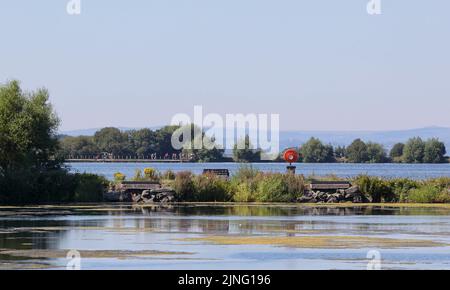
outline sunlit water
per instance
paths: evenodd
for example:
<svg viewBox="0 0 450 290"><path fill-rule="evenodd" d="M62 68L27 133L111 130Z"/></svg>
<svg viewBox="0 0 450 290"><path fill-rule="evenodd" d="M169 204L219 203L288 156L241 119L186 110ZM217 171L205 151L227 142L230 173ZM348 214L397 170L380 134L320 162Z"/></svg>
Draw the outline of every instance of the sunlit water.
<svg viewBox="0 0 450 290"><path fill-rule="evenodd" d="M35 207L10 207L0 208L0 266L4 269L18 268L65 269L68 262L64 254L72 248L81 252L81 269L366 269L369 261L366 254L374 247L343 248L337 249L332 246L321 248L274 245L226 245L188 239L220 236L239 237L355 236L428 241L450 244L450 208L418 208L360 207L348 208L330 207L241 205L190 205L158 206L146 208L124 204L87 206ZM450 247L443 245L421 247L379 248L382 269L450 269ZM111 257L82 257L85 250L94 251L110 251ZM171 253L155 256L133 256L140 251L155 251ZM33 253L45 249L55 257L33 257ZM125 257L121 251L128 251Z"/></svg>
<svg viewBox="0 0 450 290"><path fill-rule="evenodd" d="M363 174L367 174L372 176L389 177L406 177L416 179L421 179L445 176L450 176L450 164L346 164L337 163L333 164L297 164L297 174L321 176L335 175L343 178L352 177ZM68 163L73 172L85 172L103 175L112 180L114 173L120 172L129 177L134 176L136 169L143 169L149 167L162 171L171 170L175 172L184 171L190 171L199 175L205 168L218 169L229 169L231 173L235 172L243 165L235 163L135 163ZM267 172L286 172L286 164L282 163L255 163L250 165L257 169Z"/></svg>

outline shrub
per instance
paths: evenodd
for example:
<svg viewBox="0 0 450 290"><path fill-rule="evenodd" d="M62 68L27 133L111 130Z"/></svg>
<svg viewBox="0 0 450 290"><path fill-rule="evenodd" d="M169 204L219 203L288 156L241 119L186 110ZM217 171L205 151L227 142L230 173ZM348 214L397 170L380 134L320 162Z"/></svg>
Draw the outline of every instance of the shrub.
<svg viewBox="0 0 450 290"><path fill-rule="evenodd" d="M107 179L102 176L97 175L93 174L88 174L76 174L75 178L77 183L74 193L74 201L79 202L98 202L103 200L103 195L109 183Z"/></svg>
<svg viewBox="0 0 450 290"><path fill-rule="evenodd" d="M194 186L192 173L187 171L184 171L177 174L173 183L173 189L175 190L177 199L181 201L195 201L194 197L195 193L195 186Z"/></svg>
<svg viewBox="0 0 450 290"><path fill-rule="evenodd" d="M145 168L144 171L144 176L146 180L150 180L155 181L159 179L158 172L158 171L153 168Z"/></svg>
<svg viewBox="0 0 450 290"><path fill-rule="evenodd" d="M212 202L210 201L219 202L230 201L229 188L228 181L225 180L213 174L207 174L205 175L199 175L194 178L194 187L195 189L194 200L200 202Z"/></svg>
<svg viewBox="0 0 450 290"><path fill-rule="evenodd" d="M125 175L119 172L118 172L114 174L114 180L117 184L118 183L125 181L126 177Z"/></svg>
<svg viewBox="0 0 450 290"><path fill-rule="evenodd" d="M174 172L170 170L165 171L161 176L161 179L166 180L175 180L176 176Z"/></svg>
<svg viewBox="0 0 450 290"><path fill-rule="evenodd" d="M233 179L242 181L243 180L249 180L254 178L261 172L251 166L243 165L241 165L237 172L234 174Z"/></svg>
<svg viewBox="0 0 450 290"><path fill-rule="evenodd" d="M51 170L43 173L35 179L31 176L31 182L36 185L34 188L33 193L29 195L24 199L17 200L21 203L31 203L36 202L40 203L67 202L75 202L74 191L79 182L76 174L69 174L68 172L61 170ZM25 184L30 181L22 180L21 182Z"/></svg>
<svg viewBox="0 0 450 290"><path fill-rule="evenodd" d="M428 182L437 186L442 189L450 188L450 177L440 177L442 178L438 178L430 179Z"/></svg>
<svg viewBox="0 0 450 290"><path fill-rule="evenodd" d="M433 185L425 185L419 188L415 189L414 189L409 192L408 199L409 202L422 203L442 203L450 201L449 194L445 195L443 190L437 186Z"/></svg>
<svg viewBox="0 0 450 290"><path fill-rule="evenodd" d="M372 198L372 202L378 203L382 201L390 202L395 200L395 193L390 185L388 180L384 180L378 177L372 177L365 175L357 177L355 181L360 188L361 192L368 195Z"/></svg>
<svg viewBox="0 0 450 290"><path fill-rule="evenodd" d="M231 189L233 201L238 202L255 202L256 200L255 191L253 190L252 189L250 184L246 182L242 182L244 183L236 183L232 184L232 191Z"/></svg>
<svg viewBox="0 0 450 290"><path fill-rule="evenodd" d="M393 179L389 181L389 184L392 190L395 197L395 202L396 201L406 202L407 201L409 192L413 189L417 189L420 185L418 181L410 180L412 179L403 178L399 178L397 179Z"/></svg>
<svg viewBox="0 0 450 290"><path fill-rule="evenodd" d="M259 174L257 177L257 185L256 200L262 202L289 202L294 201L298 198L303 195L304 186L303 177L290 174Z"/></svg>
<svg viewBox="0 0 450 290"><path fill-rule="evenodd" d="M144 179L142 175L142 171L140 169L136 169L135 172L135 174L133 178L133 181L140 181L144 180Z"/></svg>
<svg viewBox="0 0 450 290"><path fill-rule="evenodd" d="M258 184L256 196L258 201L263 202L289 201L284 199L287 195L287 187L279 175L266 174L258 176Z"/></svg>
<svg viewBox="0 0 450 290"><path fill-rule="evenodd" d="M303 175L287 174L283 175L283 176L287 186L288 194L293 198L291 199L296 199L300 197L304 194L306 187L305 183L305 179Z"/></svg>

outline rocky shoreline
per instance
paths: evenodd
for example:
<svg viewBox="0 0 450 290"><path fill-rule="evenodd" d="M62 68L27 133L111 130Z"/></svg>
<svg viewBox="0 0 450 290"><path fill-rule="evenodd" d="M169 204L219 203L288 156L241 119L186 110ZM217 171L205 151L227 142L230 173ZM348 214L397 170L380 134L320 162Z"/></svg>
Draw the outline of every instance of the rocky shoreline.
<svg viewBox="0 0 450 290"><path fill-rule="evenodd" d="M104 195L104 200L108 202L130 202L142 204L158 203L162 204L176 202L175 191L170 188L159 188L161 189L145 190L140 194L136 193L123 192L117 191L113 191L109 192Z"/></svg>
<svg viewBox="0 0 450 290"><path fill-rule="evenodd" d="M297 200L297 202L302 203L345 203L349 202L354 203L368 203L372 202L368 197L363 194L358 186L353 186L345 190L341 189L334 192L316 191L310 190L306 191L304 195Z"/></svg>
<svg viewBox="0 0 450 290"><path fill-rule="evenodd" d="M372 200L362 193L358 186L353 186L345 190L341 189L332 192L322 191L306 190L303 196L292 202L301 203L371 203ZM141 204L164 204L177 202L175 190L169 188L157 188L159 189L143 190L142 193L134 193L115 191L108 192L104 196L105 201L112 202L131 202Z"/></svg>

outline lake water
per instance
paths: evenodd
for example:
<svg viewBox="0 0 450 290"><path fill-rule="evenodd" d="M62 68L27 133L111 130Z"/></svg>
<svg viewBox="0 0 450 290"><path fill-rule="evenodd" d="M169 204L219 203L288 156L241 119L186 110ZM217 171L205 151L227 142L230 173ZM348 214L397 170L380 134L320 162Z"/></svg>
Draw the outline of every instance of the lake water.
<svg viewBox="0 0 450 290"><path fill-rule="evenodd" d="M365 269L376 262L383 269L450 269L450 208L342 207L315 207L303 205L219 205L193 204L143 207L126 204L100 204L96 205L83 205L10 207L0 207L0 269L66 269L67 263L72 262L83 269L307 269ZM69 250L77 250L82 257L70 260L65 257Z"/></svg>
<svg viewBox="0 0 450 290"><path fill-rule="evenodd" d="M362 174L367 174L372 176L389 177L406 177L416 179L420 179L446 176L450 176L450 164L347 164L336 163L332 164L297 164L297 173L307 176L313 175L318 176L336 175L343 178L353 177ZM199 175L205 168L218 169L229 169L231 173L235 172L243 165L234 163L130 163L70 163L68 164L74 172L86 172L104 175L109 179L113 178L114 173L120 172L129 177L134 176L135 170L151 167L161 171L171 170L175 172L184 171L191 171ZM286 172L286 163L255 163L250 165L257 169L268 172Z"/></svg>

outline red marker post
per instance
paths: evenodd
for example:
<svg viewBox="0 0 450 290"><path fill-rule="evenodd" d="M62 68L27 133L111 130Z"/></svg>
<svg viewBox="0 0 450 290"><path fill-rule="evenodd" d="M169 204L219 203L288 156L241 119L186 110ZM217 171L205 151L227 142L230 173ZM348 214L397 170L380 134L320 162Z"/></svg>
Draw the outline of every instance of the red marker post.
<svg viewBox="0 0 450 290"><path fill-rule="evenodd" d="M292 163L294 163L298 162L299 158L299 154L296 149L288 149L284 152L283 157L283 159L290 164L287 167L287 172L290 173L295 174L296 166L293 166Z"/></svg>

